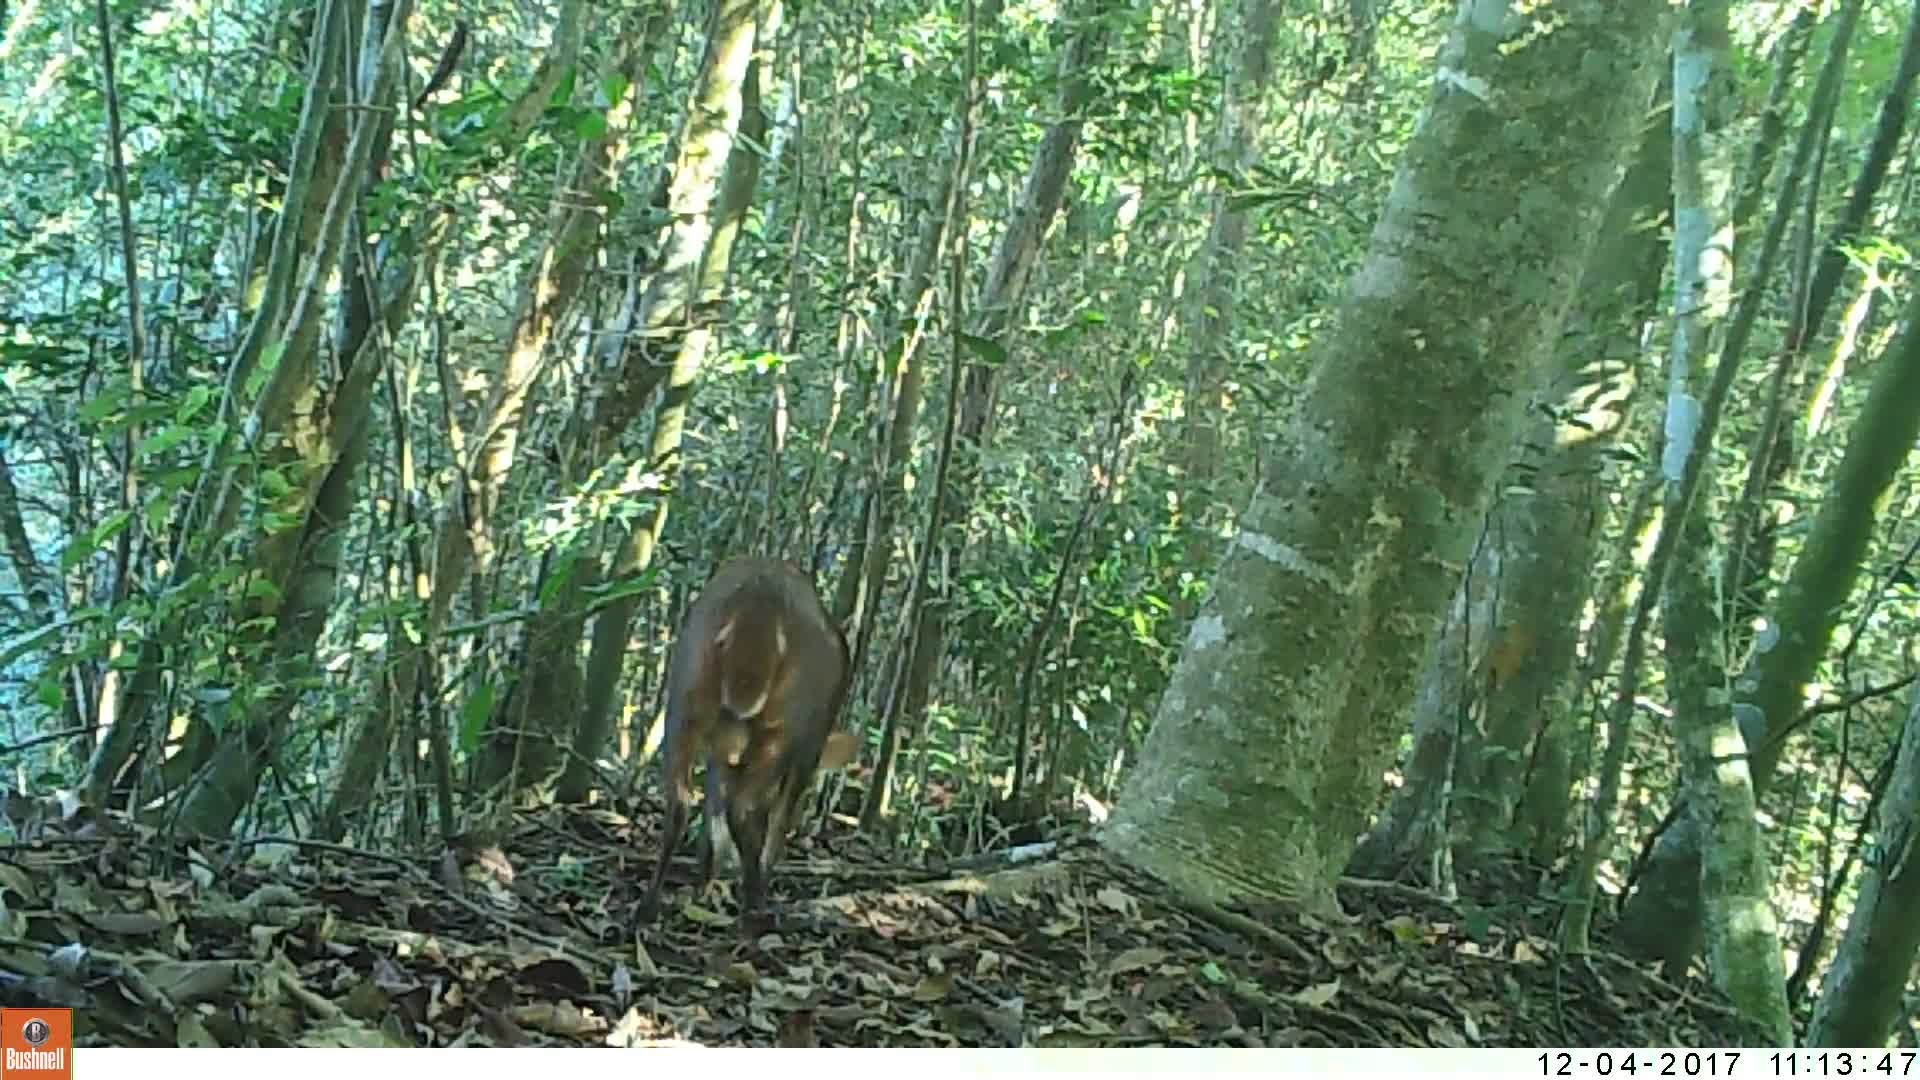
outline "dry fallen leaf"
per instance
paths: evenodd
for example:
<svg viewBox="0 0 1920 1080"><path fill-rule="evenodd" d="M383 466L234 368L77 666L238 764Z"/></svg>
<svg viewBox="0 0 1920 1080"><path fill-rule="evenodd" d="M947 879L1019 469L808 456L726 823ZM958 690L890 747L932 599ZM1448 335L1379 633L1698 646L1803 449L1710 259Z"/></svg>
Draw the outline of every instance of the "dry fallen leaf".
<svg viewBox="0 0 1920 1080"><path fill-rule="evenodd" d="M1155 966L1163 962L1169 955L1166 950L1150 946L1139 946L1125 950L1110 962L1108 969L1111 974L1123 974Z"/></svg>
<svg viewBox="0 0 1920 1080"><path fill-rule="evenodd" d="M1444 1021L1436 1021L1428 1025L1427 1034L1430 1042L1433 1046L1443 1048L1465 1048L1466 1042L1452 1025Z"/></svg>
<svg viewBox="0 0 1920 1080"><path fill-rule="evenodd" d="M1311 986L1288 996L1289 1000L1320 1009L1326 1007L1337 997L1341 987L1340 979L1336 978L1331 981Z"/></svg>
<svg viewBox="0 0 1920 1080"><path fill-rule="evenodd" d="M944 1000L952 990L954 977L950 971L926 975L914 989L912 996L916 1001L927 1003Z"/></svg>
<svg viewBox="0 0 1920 1080"><path fill-rule="evenodd" d="M1404 915L1397 915L1387 920L1385 926L1399 943L1409 945L1423 943L1426 939L1426 933L1411 917Z"/></svg>
<svg viewBox="0 0 1920 1080"><path fill-rule="evenodd" d="M142 936L158 932L170 924L164 919L150 912L101 912L97 913L81 913L80 917L94 929L111 934L123 936Z"/></svg>
<svg viewBox="0 0 1920 1080"><path fill-rule="evenodd" d="M1372 985L1392 987L1399 984L1407 968L1407 963L1403 960L1393 960L1383 963L1370 963L1364 966L1362 974L1365 982Z"/></svg>
<svg viewBox="0 0 1920 1080"><path fill-rule="evenodd" d="M777 1037L777 1044L783 1048L812 1048L818 1046L818 1040L814 1028L814 1015L812 1010L802 1009L791 1013L782 1021Z"/></svg>
<svg viewBox="0 0 1920 1080"><path fill-rule="evenodd" d="M653 978L658 977L659 969L642 940L635 939L634 943L635 957L635 967L642 977Z"/></svg>

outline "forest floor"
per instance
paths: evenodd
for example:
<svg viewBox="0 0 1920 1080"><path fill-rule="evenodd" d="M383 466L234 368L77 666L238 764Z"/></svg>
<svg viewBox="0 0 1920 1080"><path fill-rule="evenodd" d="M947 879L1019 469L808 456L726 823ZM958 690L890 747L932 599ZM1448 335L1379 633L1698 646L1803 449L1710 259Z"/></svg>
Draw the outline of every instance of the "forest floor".
<svg viewBox="0 0 1920 1080"><path fill-rule="evenodd" d="M774 879L776 929L751 941L737 934L730 900L701 895L688 857L675 863L658 918L635 938L625 929L631 904L651 868L658 821L597 810L549 808L517 817L499 844L462 843L422 860L279 838L194 847L115 821L41 825L25 843L0 850L0 1005L74 1006L78 1045L323 1046L635 1045L1184 1046L1718 1046L1763 1044L1706 985L1676 985L1610 953L1562 961L1550 943L1552 905L1543 898L1485 906L1386 883L1348 882L1340 891L1349 921L1201 909L1110 860L1080 837L941 868L887 862L830 824L826 843L795 840ZM1535 897L1533 881L1482 882L1483 895Z"/></svg>

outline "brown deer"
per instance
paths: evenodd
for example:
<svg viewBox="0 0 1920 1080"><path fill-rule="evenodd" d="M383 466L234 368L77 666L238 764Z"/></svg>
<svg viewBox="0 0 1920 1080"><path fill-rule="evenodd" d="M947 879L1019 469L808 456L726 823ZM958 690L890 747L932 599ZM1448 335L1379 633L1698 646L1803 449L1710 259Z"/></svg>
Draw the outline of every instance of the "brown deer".
<svg viewBox="0 0 1920 1080"><path fill-rule="evenodd" d="M861 741L833 728L851 683L851 661L845 638L824 609L810 580L791 563L741 556L722 564L690 607L673 646L668 677L664 745L666 818L657 865L638 912L643 920L654 916L668 863L687 825L691 769L697 758L706 758L704 813L708 830L701 846L700 881L711 882L716 855L729 862L737 849L743 877L743 929L764 913L768 875L781 856L795 812L818 770L838 769L857 756Z"/></svg>

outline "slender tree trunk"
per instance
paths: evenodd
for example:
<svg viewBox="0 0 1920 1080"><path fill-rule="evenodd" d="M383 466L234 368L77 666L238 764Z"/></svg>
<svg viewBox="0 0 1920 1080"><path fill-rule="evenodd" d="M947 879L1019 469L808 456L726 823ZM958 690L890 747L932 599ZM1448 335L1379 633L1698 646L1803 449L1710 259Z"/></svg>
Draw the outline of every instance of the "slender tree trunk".
<svg viewBox="0 0 1920 1080"><path fill-rule="evenodd" d="M1733 656L1743 654L1751 638L1747 625L1761 610L1769 581L1777 522L1763 519L1768 505L1767 492L1791 482L1795 465L1787 426L1789 414L1802 411L1789 405L1802 399L1788 388L1809 385L1799 372L1812 342L1824 337L1825 318L1851 260L1850 249L1858 242L1905 135L1916 80L1920 80L1920 2L1911 7L1899 64L1882 102L1875 132L1846 203L1818 257L1803 306L1793 314L1785 347L1776 359L1767 410L1752 451L1725 564L1723 593L1735 606Z"/></svg>
<svg viewBox="0 0 1920 1080"><path fill-rule="evenodd" d="M1061 17L1072 36L1060 59L1059 119L1051 125L1034 154L1023 190L998 244L979 303L972 336L974 347L1006 356L1005 340L1024 304L1026 284L1048 229L1059 213L1078 150L1085 110L1093 95L1092 71L1104 49L1106 33L1093 0L1085 0ZM958 450L945 498L962 512L951 526L935 516L939 536L931 536L924 557L938 558L950 569L964 549L965 509L972 506L977 496L977 464L989 438L999 364L984 356L966 366L959 394ZM950 575L942 574L940 597L929 601L933 616L918 618L911 656L927 658L907 664L908 677L932 678L942 657L952 603ZM902 724L891 714L885 723L893 737L883 740L862 821L876 820L887 797ZM911 686L889 698L894 709L914 702L911 727L916 732L924 725L924 708L931 686Z"/></svg>
<svg viewBox="0 0 1920 1080"><path fill-rule="evenodd" d="M1205 565L1212 561L1209 538L1223 516L1218 491L1223 423L1228 406L1224 395L1236 304L1242 286L1237 269L1242 264L1249 214L1232 190L1215 190L1209 234L1190 276L1183 342L1188 348L1183 451L1185 474L1182 496L1188 503L1190 564ZM1258 155L1264 129L1263 105L1273 74L1272 55L1282 8L1281 0L1244 0L1240 32L1241 44L1220 116L1214 166L1221 175L1241 178ZM1189 608L1180 615L1191 618L1193 602L1182 597L1178 605Z"/></svg>
<svg viewBox="0 0 1920 1080"><path fill-rule="evenodd" d="M224 433L209 447L173 553L172 568L157 594L171 595L210 558L218 557L227 538L227 491L238 482L226 455L234 432L242 427L251 377L272 336L290 336L282 320L290 304L301 253L313 260L323 227L324 208L342 168L345 111L336 108L336 84L349 0L323 0L315 14L301 116L290 153L280 216L272 230L271 246L259 293L261 299L225 381L215 428ZM167 621L180 619L182 613L163 603L149 623L132 676L112 711L97 713L99 722L111 725L89 761L84 785L89 803L103 806L152 732L146 718L158 695L167 652L189 636ZM198 767L215 744L194 727L181 754L187 768ZM255 411L259 434L278 433L284 413Z"/></svg>
<svg viewBox="0 0 1920 1080"><path fill-rule="evenodd" d="M364 367L327 386L319 369L326 278L339 270L352 280L349 219L356 215L376 149L390 130L380 109L357 109L340 172L328 196L317 242L287 316L284 348L251 412L253 430L278 432L254 466L288 481L267 503L265 516L282 515L300 525L259 535L250 555L252 579L273 586L243 600L241 626L271 629L241 646L261 666L249 675L258 685L236 723L238 737L222 738L180 809L179 824L193 832L223 835L251 802L279 744L302 676L310 670L312 649L331 603L346 510L361 460L355 444L363 434L375 360L369 356L354 358ZM367 106L396 99L404 26L412 11L412 0L369 5L361 39L365 46L350 68L365 75L351 90L352 100ZM232 517L246 469L227 474L211 515L217 529Z"/></svg>
<svg viewBox="0 0 1920 1080"><path fill-rule="evenodd" d="M1756 1026L1772 1033L1774 1045L1791 1045L1792 1028L1787 1006L1777 920L1771 905L1771 879L1739 730L1726 708L1716 706L1716 690L1724 696L1726 664L1722 626L1707 563L1712 536L1706 507L1686 519L1664 608L1666 652L1673 719L1690 808L1701 816L1707 838L1702 881L1710 972L1715 983ZM1675 332L1670 362L1669 459L1703 451L1685 445L1685 408L1694 401L1689 349L1707 337L1707 320L1725 314L1730 234L1713 237L1715 209L1727 205L1731 178L1716 134L1725 121L1728 37L1726 0L1693 0L1686 8L1674 46Z"/></svg>
<svg viewBox="0 0 1920 1080"><path fill-rule="evenodd" d="M1750 285L1730 323L1712 381L1702 402L1684 404L1686 445L1670 438L1661 458L1662 479L1665 485L1661 525L1623 648L1622 668L1608 719L1608 745L1599 772L1597 794L1589 808L1589 825L1559 935L1564 946L1577 953L1586 950L1599 863L1611 846L1612 827L1653 612L1666 587L1674 556L1702 484L1708 456L1734 380L1768 290ZM1805 127L1782 182L1777 206L1752 265L1751 281L1767 282L1777 261L1791 210L1820 138L1818 129ZM1838 92L1841 68L1859 5L1843 9L1810 114L1823 112L1820 102ZM1691 918L1698 920L1697 878L1683 873L1675 882L1694 901ZM1744 735L1752 746L1755 734L1749 728Z"/></svg>
<svg viewBox="0 0 1920 1080"><path fill-rule="evenodd" d="M139 272L138 238L134 228L126 164L112 21L107 0L96 0L96 24L100 39L101 76L108 121L107 139L108 173L114 193L128 315L127 372L128 404L136 410L143 407L147 338ZM142 441L140 422L132 419L122 437L122 461L118 512L126 516L127 525L118 531L109 598L110 609L120 611L131 593L135 541L143 530L144 517L139 512L139 473L136 451ZM115 715L122 673L117 662L124 649L124 640L117 634L109 643L107 661L98 683L97 716L107 717Z"/></svg>
<svg viewBox="0 0 1920 1080"><path fill-rule="evenodd" d="M1450 814L1458 798L1455 781L1462 744L1469 744L1475 701L1475 672L1483 667L1502 576L1501 546L1492 535L1496 527L1485 529L1450 607L1447 624L1429 652L1413 704L1413 747L1404 770L1404 782L1393 792L1387 808L1353 854L1347 872L1358 876L1389 880L1412 880L1452 893L1453 883ZM1490 526L1501 514L1498 506L1487 516Z"/></svg>
<svg viewBox="0 0 1920 1080"><path fill-rule="evenodd" d="M657 406L651 442L642 466L660 479L651 519L633 526L610 565L605 579L614 584L636 578L650 567L667 521L672 489L679 475L686 413L715 332L711 313L724 285L733 247L759 177L759 147L735 144L746 105L744 90L756 48L769 45L781 10L781 0L722 0L668 197L675 221L663 267L649 284L636 319L642 339L653 349L669 343L672 326L693 322L674 345L668 378ZM574 799L584 794L584 764L600 752L612 730L617 689L639 596L630 593L613 600L596 616L587 668L587 703L575 732L573 763L562 787ZM640 380L658 379L647 362L630 357L611 400L624 407ZM595 417L601 436L611 441L618 430L598 425L611 421L624 427L617 406Z"/></svg>
<svg viewBox="0 0 1920 1080"><path fill-rule="evenodd" d="M887 440L861 519L864 526L837 589L834 610L836 618L849 625L856 672L863 668L894 550L894 529L906 501L906 469L923 400L927 361L927 328L934 300L933 293L944 238L954 226L955 203L953 187L961 158L971 159L973 147L956 146L941 175L940 188L924 220L898 303L909 325L887 349L893 411L886 426ZM1002 0L987 0L975 14L980 27L994 27L1003 9ZM974 103L964 89L953 120L957 131L967 130Z"/></svg>
<svg viewBox="0 0 1920 1080"><path fill-rule="evenodd" d="M1905 990L1920 944L1920 877L1920 691L1916 691L1904 726L1895 767L1875 825L1876 851L1864 860L1865 870L1844 936L1823 979L1821 992L1808 1027L1806 1045L1816 1047L1872 1047L1884 1045L1889 1031L1900 1018Z"/></svg>
<svg viewBox="0 0 1920 1080"><path fill-rule="evenodd" d="M1469 861L1528 849L1531 838L1519 825L1529 761L1541 761L1540 740L1550 731L1571 729L1580 620L1595 584L1591 569L1599 560L1605 492L1613 486L1605 455L1631 427L1639 403L1644 331L1658 301L1666 244L1671 138L1664 128L1650 126L1612 201L1591 261L1583 274L1559 370L1541 397L1552 405L1523 443L1523 468L1511 469L1502 526L1494 537L1506 549L1503 617L1497 633L1499 657L1485 666L1484 740L1462 764L1460 788L1473 794L1461 804L1459 836ZM1547 746L1548 769L1563 776L1565 769L1551 761L1566 748Z"/></svg>
<svg viewBox="0 0 1920 1080"><path fill-rule="evenodd" d="M911 326L890 350L893 409L878 477L869 493L869 507L862 519L869 526L841 580L836 601L836 618L851 623L855 671L862 670L892 559L897 518L906 501L907 469L923 399L927 357L925 329L932 309L934 276L957 203L953 198L954 177L951 165L942 183L939 201L928 213L908 273L901 303L910 312Z"/></svg>
<svg viewBox="0 0 1920 1080"><path fill-rule="evenodd" d="M1518 831L1524 838L1525 849L1537 866L1553 865L1574 831L1573 810L1574 755L1572 746L1577 720L1598 711L1592 707L1599 698L1598 689L1608 672L1623 640L1654 523L1658 476L1652 473L1640 483L1622 515L1616 555L1597 589L1592 627L1567 708L1550 712L1534 757L1532 773L1519 813Z"/></svg>
<svg viewBox="0 0 1920 1080"><path fill-rule="evenodd" d="M317 818L316 830L328 840L343 836L349 818L369 803L385 765L394 732L400 729L396 710L413 708L459 590L469 582L469 574L485 574L495 553L494 518L517 452L528 396L546 369L551 336L579 289L594 252L599 222L597 208L577 204L592 203L573 191L557 195L550 214L551 234L524 289L508 343L488 374L491 389L471 432L456 433L455 451L463 456L461 479L435 522L434 554L416 635L398 643L388 660L391 689L353 730L340 769ZM605 165L615 142L624 136L623 117L630 114L630 101L614 103L606 133L582 148L572 176L591 189L607 183ZM557 60L577 58L586 28L583 8L576 0L563 6L556 26ZM616 56L612 70L626 74L630 95L640 83L632 70L645 41L632 42ZM525 94L550 97L566 63L556 69L543 65ZM508 126L495 129L504 140L523 132Z"/></svg>

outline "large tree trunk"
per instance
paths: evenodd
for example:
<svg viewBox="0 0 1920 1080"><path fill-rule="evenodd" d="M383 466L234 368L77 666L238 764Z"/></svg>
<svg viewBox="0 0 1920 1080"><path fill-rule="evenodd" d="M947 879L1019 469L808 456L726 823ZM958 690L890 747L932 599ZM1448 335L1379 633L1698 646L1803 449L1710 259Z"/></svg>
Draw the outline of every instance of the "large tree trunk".
<svg viewBox="0 0 1920 1080"><path fill-rule="evenodd" d="M1460 833L1464 858L1475 859L1529 850L1533 830L1520 810L1531 771L1563 776L1565 769L1549 762L1565 750L1549 741L1571 727L1581 616L1593 592L1604 529L1605 493L1618 485L1605 455L1631 427L1639 400L1643 331L1657 304L1664 268L1671 140L1664 127L1650 127L1617 191L1579 288L1557 374L1540 399L1551 406L1529 434L1523 459L1528 467L1516 479L1496 540L1506 548L1498 662L1488 665L1481 725L1486 733L1476 753L1463 760L1459 785L1473 796L1460 802Z"/></svg>
<svg viewBox="0 0 1920 1080"><path fill-rule="evenodd" d="M1403 157L1368 258L1352 281L1334 329L1323 338L1293 431L1268 468L1174 672L1146 747L1103 839L1113 852L1203 899L1278 899L1326 910L1388 763L1413 684L1551 350L1606 206L1644 121L1669 14L1658 0L1579 0L1557 6L1551 28L1529 23L1505 4L1464 1L1440 63L1433 99Z"/></svg>
<svg viewBox="0 0 1920 1080"><path fill-rule="evenodd" d="M1540 397L1554 408L1530 426L1519 466L1509 468L1508 497L1489 514L1483 551L1464 584L1478 584L1485 593L1464 641L1451 623L1433 647L1414 708L1414 746L1403 783L1355 856L1349 872L1366 876L1397 876L1412 866L1445 867L1457 832L1463 859L1483 858L1528 847L1514 827L1531 742L1572 707L1573 669L1582 610L1592 589L1606 477L1602 454L1627 426L1635 400L1642 330L1661 283L1670 138L1662 128L1648 128L1633 165L1618 187L1579 288L1557 376ZM1497 635L1491 602L1500 600ZM1457 831L1446 828L1450 813L1460 821ZM1464 724L1478 703L1478 724ZM1488 579L1498 567L1498 588Z"/></svg>

